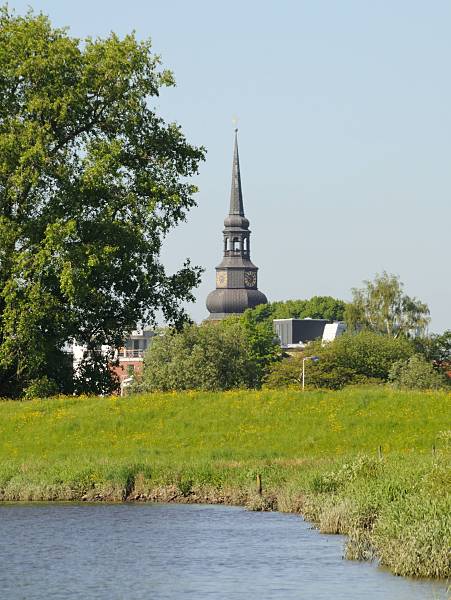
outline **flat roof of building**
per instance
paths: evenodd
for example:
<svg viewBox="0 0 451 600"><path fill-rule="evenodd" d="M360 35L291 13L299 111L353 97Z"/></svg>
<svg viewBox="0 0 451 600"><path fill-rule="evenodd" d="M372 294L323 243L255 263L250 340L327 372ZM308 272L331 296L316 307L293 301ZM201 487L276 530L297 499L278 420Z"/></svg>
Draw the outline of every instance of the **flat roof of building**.
<svg viewBox="0 0 451 600"><path fill-rule="evenodd" d="M321 321L321 322L325 321L329 321L329 319L322 319L312 318L306 317L308 318L295 318L277 319L273 319L273 321Z"/></svg>

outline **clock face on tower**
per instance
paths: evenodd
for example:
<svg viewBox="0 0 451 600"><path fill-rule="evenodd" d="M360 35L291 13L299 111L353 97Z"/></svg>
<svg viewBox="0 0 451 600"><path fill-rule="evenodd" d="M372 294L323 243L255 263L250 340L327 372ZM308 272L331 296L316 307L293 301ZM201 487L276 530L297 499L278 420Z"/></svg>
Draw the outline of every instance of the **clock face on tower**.
<svg viewBox="0 0 451 600"><path fill-rule="evenodd" d="M256 285L257 279L257 275L255 271L245 271L244 276L244 282L246 287L251 288L255 287Z"/></svg>
<svg viewBox="0 0 451 600"><path fill-rule="evenodd" d="M216 274L216 287L219 288L223 288L227 287L227 272L225 271L217 271Z"/></svg>

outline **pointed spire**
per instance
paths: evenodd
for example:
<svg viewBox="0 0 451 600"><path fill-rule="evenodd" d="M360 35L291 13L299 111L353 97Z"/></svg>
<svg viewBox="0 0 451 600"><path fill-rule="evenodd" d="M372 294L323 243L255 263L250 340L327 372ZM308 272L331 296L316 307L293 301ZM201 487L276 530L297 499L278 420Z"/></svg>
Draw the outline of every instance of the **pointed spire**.
<svg viewBox="0 0 451 600"><path fill-rule="evenodd" d="M232 173L232 180L230 202L230 206L229 215L237 215L244 216L244 210L242 193L240 172L239 159L237 135L238 129L235 129L235 138L233 162Z"/></svg>

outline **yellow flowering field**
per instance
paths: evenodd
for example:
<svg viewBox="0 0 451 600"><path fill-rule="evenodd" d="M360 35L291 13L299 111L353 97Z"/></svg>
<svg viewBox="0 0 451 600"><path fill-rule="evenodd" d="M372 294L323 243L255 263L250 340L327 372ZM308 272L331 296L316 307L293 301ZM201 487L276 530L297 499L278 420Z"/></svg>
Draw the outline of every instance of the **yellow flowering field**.
<svg viewBox="0 0 451 600"><path fill-rule="evenodd" d="M175 464L189 461L248 460L268 460L301 457L317 458L351 455L361 452L376 454L380 446L383 453L430 453L434 445L437 449L446 445L446 431L450 430L451 394L446 392L427 392L395 391L382 387L350 388L338 392L324 391L236 391L212 393L192 392L138 395L127 397L65 397L23 402L11 401L0 402L0 460L28 461L45 457L49 460L57 461L76 456L78 460L94 460L116 458Z"/></svg>

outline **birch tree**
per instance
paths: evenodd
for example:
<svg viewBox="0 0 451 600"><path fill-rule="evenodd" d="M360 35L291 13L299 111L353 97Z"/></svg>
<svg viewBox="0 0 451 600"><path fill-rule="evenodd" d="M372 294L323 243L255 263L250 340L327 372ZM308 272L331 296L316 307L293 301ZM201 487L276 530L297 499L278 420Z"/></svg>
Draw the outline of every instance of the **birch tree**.
<svg viewBox="0 0 451 600"><path fill-rule="evenodd" d="M400 336L413 337L424 334L430 321L428 305L415 298L410 297L403 292L403 284L398 276L384 272L375 276L374 281L364 281L364 288L352 288L353 301L346 307L345 318L350 329L364 328L375 332L382 333L395 338Z"/></svg>

